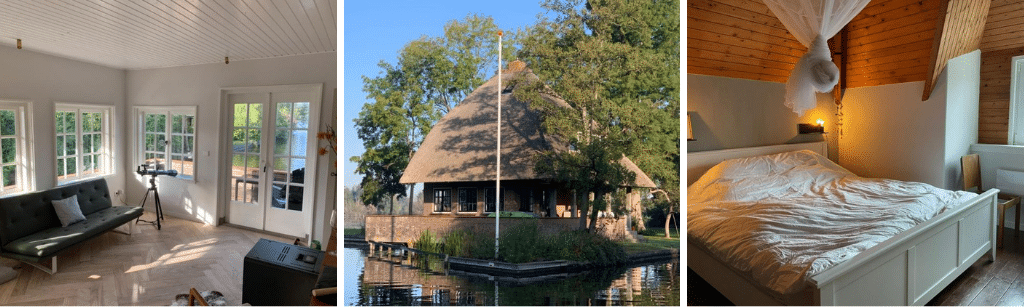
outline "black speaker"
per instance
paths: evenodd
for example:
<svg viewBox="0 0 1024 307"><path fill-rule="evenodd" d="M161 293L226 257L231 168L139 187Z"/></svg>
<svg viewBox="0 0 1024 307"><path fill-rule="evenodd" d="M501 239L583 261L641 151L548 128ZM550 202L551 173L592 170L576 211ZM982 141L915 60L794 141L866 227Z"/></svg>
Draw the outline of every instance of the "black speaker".
<svg viewBox="0 0 1024 307"><path fill-rule="evenodd" d="M264 239L260 239L244 258L243 269L242 303L248 303L254 306L263 306L270 305L283 306L310 305L311 293L318 276L318 270L323 260L324 252L306 247Z"/></svg>

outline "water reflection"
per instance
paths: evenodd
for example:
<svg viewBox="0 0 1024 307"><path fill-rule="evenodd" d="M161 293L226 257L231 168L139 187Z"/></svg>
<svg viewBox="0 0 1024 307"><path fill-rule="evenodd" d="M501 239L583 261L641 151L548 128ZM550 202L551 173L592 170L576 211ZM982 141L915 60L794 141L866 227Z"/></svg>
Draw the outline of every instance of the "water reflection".
<svg viewBox="0 0 1024 307"><path fill-rule="evenodd" d="M417 263L395 257L391 261L367 256L367 250L348 246L344 249L345 259L345 305L378 306L398 305L415 306L458 305L605 305L614 306L647 305L679 306L679 260L639 266L598 269L552 278L514 279L464 275L453 272L447 275L439 264L427 265L435 270L426 270L413 265Z"/></svg>

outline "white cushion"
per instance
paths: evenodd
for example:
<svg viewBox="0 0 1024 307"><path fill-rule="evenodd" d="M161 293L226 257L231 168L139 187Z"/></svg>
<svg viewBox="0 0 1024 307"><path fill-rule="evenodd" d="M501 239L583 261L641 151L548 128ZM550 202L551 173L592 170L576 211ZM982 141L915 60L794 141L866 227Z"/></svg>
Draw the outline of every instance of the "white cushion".
<svg viewBox="0 0 1024 307"><path fill-rule="evenodd" d="M61 221L62 227L66 227L69 225L86 219L82 212L77 199L77 195L61 200L53 201L52 202L58 217Z"/></svg>

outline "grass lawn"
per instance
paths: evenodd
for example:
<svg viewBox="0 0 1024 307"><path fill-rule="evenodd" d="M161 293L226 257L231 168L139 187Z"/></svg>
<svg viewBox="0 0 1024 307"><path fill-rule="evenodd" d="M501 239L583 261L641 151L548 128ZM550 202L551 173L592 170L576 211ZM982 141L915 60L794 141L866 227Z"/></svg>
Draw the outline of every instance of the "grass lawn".
<svg viewBox="0 0 1024 307"><path fill-rule="evenodd" d="M362 228L345 228L344 231L344 235L361 235L365 234L365 230Z"/></svg>
<svg viewBox="0 0 1024 307"><path fill-rule="evenodd" d="M632 254L640 252L645 252L671 248L676 249L680 249L680 239L678 235L678 230L673 228L672 231L672 238L664 238L664 228L660 229L652 229L655 235L651 236L642 236L647 240L644 242L633 243L625 242L619 242L625 249L628 254Z"/></svg>

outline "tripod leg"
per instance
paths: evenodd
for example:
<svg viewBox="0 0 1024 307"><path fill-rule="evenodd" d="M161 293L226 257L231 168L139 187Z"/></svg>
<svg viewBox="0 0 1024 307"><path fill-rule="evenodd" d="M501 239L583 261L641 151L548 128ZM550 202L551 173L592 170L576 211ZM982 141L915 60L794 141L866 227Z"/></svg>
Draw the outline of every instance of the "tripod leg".
<svg viewBox="0 0 1024 307"><path fill-rule="evenodd" d="M158 230L162 229L161 228L161 225L160 220L164 219L163 218L162 208L158 192L154 187L153 192L155 200L156 211L157 215L156 220Z"/></svg>
<svg viewBox="0 0 1024 307"><path fill-rule="evenodd" d="M140 205L140 208L144 209L146 201L147 200L149 195L149 192L148 189ZM141 219L141 216L137 218L135 223L137 224Z"/></svg>

